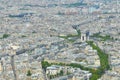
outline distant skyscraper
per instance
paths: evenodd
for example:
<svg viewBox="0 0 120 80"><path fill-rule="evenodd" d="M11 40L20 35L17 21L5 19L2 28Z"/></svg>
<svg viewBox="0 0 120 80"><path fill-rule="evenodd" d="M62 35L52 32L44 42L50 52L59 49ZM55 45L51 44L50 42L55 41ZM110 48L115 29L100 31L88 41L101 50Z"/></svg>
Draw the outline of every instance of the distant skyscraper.
<svg viewBox="0 0 120 80"><path fill-rule="evenodd" d="M119 13L119 8L120 10L119 6L120 8L119 0L117 0L117 6L116 4L117 8L117 13Z"/></svg>
<svg viewBox="0 0 120 80"><path fill-rule="evenodd" d="M80 0L80 3L83 3L84 0Z"/></svg>

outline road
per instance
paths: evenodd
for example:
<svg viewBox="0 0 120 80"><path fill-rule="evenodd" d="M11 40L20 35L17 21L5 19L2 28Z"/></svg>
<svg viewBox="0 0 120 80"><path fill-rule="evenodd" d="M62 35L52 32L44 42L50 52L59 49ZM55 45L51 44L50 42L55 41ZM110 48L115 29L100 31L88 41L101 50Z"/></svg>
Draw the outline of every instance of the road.
<svg viewBox="0 0 120 80"><path fill-rule="evenodd" d="M14 76L15 79L13 80L17 80L17 77L15 69L14 60L14 55L12 55L11 58L11 64Z"/></svg>
<svg viewBox="0 0 120 80"><path fill-rule="evenodd" d="M86 24L92 23L96 21L98 21L102 19L112 19L109 17L102 18L98 17L94 19L90 19L86 21L76 25L73 25L72 28L78 30L79 27Z"/></svg>

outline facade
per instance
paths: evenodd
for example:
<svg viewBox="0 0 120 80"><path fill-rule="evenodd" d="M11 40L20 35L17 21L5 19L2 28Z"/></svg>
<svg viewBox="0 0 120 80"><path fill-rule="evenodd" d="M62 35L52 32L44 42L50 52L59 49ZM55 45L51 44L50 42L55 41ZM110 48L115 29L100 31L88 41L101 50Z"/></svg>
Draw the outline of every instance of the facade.
<svg viewBox="0 0 120 80"><path fill-rule="evenodd" d="M82 32L81 35L81 42L84 42L89 40L89 31L84 32L86 33Z"/></svg>

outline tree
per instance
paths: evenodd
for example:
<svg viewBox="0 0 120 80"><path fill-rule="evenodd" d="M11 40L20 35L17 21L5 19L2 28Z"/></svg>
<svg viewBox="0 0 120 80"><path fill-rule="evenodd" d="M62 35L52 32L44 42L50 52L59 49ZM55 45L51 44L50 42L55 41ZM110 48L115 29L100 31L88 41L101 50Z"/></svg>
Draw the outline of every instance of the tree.
<svg viewBox="0 0 120 80"><path fill-rule="evenodd" d="M9 34L3 34L3 37L1 38L6 38L10 36Z"/></svg>
<svg viewBox="0 0 120 80"><path fill-rule="evenodd" d="M62 76L64 74L63 70L60 70L60 75Z"/></svg>
<svg viewBox="0 0 120 80"><path fill-rule="evenodd" d="M27 71L27 76L31 76L32 74L30 70Z"/></svg>
<svg viewBox="0 0 120 80"><path fill-rule="evenodd" d="M78 36L81 36L81 31L79 30L77 30Z"/></svg>
<svg viewBox="0 0 120 80"><path fill-rule="evenodd" d="M42 64L42 68L46 71L46 68L52 65L50 64L46 61L42 61L41 64Z"/></svg>

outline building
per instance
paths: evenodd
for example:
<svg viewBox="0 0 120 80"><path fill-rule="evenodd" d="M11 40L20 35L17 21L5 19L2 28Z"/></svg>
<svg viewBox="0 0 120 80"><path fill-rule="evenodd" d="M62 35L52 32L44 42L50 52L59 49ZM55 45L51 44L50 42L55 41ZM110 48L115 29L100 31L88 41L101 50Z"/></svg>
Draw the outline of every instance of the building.
<svg viewBox="0 0 120 80"><path fill-rule="evenodd" d="M82 32L81 35L81 42L84 42L89 40L89 31L84 32L86 33Z"/></svg>

